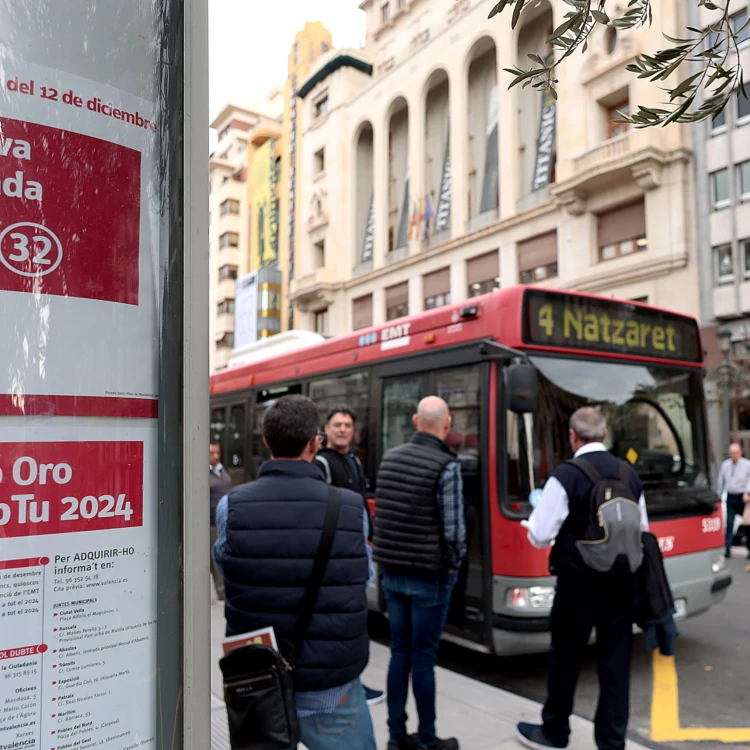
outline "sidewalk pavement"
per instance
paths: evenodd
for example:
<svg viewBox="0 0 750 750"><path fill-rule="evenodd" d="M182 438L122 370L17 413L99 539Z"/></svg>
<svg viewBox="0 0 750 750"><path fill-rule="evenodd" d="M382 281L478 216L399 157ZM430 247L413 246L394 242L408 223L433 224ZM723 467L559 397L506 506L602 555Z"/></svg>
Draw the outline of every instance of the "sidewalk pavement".
<svg viewBox="0 0 750 750"><path fill-rule="evenodd" d="M519 750L520 746L515 738L515 726L518 721L539 722L541 706L534 702L439 667L436 672L438 697L437 701L438 733L441 737L457 737L464 750ZM212 679L211 683L212 733L211 750L230 750L222 692L221 674L218 666L224 630L223 606L214 600L212 604ZM373 688L384 689L390 652L386 647L372 642L370 662L363 676L363 682ZM571 747L577 750L595 750L592 723L581 718L573 717ZM388 741L386 704L382 703L370 708L379 749L385 750ZM416 712L412 697L408 710L410 718L410 731L416 731ZM628 740L627 750L645 750L644 746Z"/></svg>

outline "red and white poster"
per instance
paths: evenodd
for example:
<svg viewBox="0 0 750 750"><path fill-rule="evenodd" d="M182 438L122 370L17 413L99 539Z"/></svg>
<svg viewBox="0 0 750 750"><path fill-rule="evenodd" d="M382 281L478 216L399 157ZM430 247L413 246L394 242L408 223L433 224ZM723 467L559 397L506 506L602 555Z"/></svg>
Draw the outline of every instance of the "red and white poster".
<svg viewBox="0 0 750 750"><path fill-rule="evenodd" d="M47 17L57 36L89 23L80 4L37 0L19 5L0 44L0 306L5 334L0 350L0 748L43 750L156 748L157 721L157 423L163 230L161 218L165 189L159 178L155 36L143 13L136 34L123 33L117 3L108 25L92 10L91 48L84 53L73 39L67 57L55 40L44 50L36 23ZM28 63L2 45L10 37L19 51L32 44L34 60L51 62L51 67ZM108 44L127 36L127 51L109 54ZM53 67L59 58L68 67L84 77Z"/></svg>
<svg viewBox="0 0 750 750"><path fill-rule="evenodd" d="M157 175L158 130L152 104L131 94L81 77L24 62L0 48L0 300L4 329L14 333L0 376L0 414L26 413L95 415L103 409L124 416L147 413L149 401L154 416L158 382L159 246L161 189Z"/></svg>
<svg viewBox="0 0 750 750"><path fill-rule="evenodd" d="M130 426L119 428L116 441L109 426L75 428L81 440L69 440L72 428L55 422L79 420L43 420L38 426L24 428L31 440L22 443L14 439L22 428L22 417L7 417L0 422L0 747L56 750L99 746L114 750L155 747L156 705L155 663L157 609L154 568L156 552L156 475L153 461L145 460L155 452L155 431L148 420L129 420Z"/></svg>

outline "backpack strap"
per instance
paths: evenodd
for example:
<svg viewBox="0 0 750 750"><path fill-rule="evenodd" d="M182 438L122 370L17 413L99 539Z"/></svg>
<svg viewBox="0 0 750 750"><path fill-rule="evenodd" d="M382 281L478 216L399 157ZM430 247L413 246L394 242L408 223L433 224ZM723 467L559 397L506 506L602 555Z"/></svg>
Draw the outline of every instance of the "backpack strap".
<svg viewBox="0 0 750 750"><path fill-rule="evenodd" d="M332 485L332 474L330 465L327 459L322 455L319 454L315 456L315 461L323 468L327 484Z"/></svg>
<svg viewBox="0 0 750 750"><path fill-rule="evenodd" d="M575 458L564 462L564 463L575 467L585 475L591 482L593 486L602 479L600 473L595 469L591 463L580 458Z"/></svg>

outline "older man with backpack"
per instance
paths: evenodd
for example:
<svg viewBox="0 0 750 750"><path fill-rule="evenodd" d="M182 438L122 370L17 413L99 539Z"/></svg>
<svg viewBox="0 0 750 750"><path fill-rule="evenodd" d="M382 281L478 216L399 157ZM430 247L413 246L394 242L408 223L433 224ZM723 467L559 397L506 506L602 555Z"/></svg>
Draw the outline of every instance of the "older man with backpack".
<svg viewBox="0 0 750 750"><path fill-rule="evenodd" d="M648 531L648 519L641 481L632 466L611 454L603 444L607 434L605 417L594 407L579 408L570 419L569 439L575 459L561 463L552 473L526 526L530 543L540 549L554 543L550 559L550 571L557 576L557 588L551 615L551 645L548 675L548 696L543 709L541 725L519 723L518 740L530 748L564 748L568 745L575 690L592 630L596 629L600 694L595 719L595 739L598 750L624 750L629 713L632 630L635 603L636 575L643 559L642 532Z"/></svg>

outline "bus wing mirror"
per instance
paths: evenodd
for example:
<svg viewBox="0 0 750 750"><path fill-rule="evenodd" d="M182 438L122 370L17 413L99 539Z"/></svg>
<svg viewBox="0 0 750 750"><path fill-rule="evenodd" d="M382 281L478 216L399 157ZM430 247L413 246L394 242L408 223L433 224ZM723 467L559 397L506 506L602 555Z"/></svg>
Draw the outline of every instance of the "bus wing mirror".
<svg viewBox="0 0 750 750"><path fill-rule="evenodd" d="M516 363L509 367L507 382L508 390L508 402L510 411L517 414L533 413L536 409L538 397L538 381L537 370L533 365L524 363Z"/></svg>

